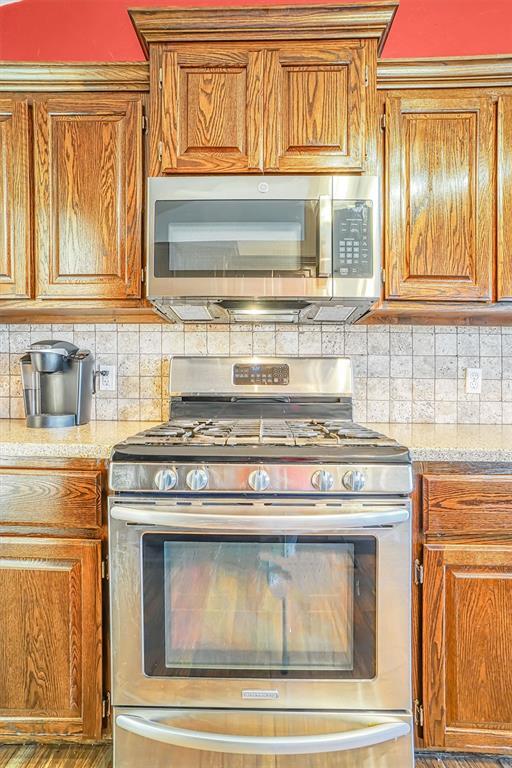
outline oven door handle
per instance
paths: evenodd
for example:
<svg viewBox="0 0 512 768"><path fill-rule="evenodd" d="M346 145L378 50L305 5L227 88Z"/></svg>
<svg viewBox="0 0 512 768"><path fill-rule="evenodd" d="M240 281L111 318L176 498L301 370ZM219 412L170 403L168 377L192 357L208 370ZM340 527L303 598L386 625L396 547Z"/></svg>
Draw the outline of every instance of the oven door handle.
<svg viewBox="0 0 512 768"><path fill-rule="evenodd" d="M226 507L222 511L211 513L201 510L189 511L190 507L182 511L161 507L137 505L131 506L116 504L111 508L111 517L116 520L135 525L154 525L179 530L196 530L207 533L216 530L252 533L273 532L293 532L316 533L338 529L387 526L401 523L409 520L409 511L407 507L384 506L337 513L329 513L315 512L303 515L287 514L288 509L283 507L259 508L260 514L226 514ZM269 514L271 508L274 514Z"/></svg>
<svg viewBox="0 0 512 768"><path fill-rule="evenodd" d="M126 731L145 738L176 746L214 752L254 755L295 755L342 751L348 751L376 745L408 735L410 731L409 723L401 721L394 721L373 725L350 731L334 732L325 734L275 737L248 736L191 730L162 724L149 718L138 716L121 714L116 716L116 725Z"/></svg>

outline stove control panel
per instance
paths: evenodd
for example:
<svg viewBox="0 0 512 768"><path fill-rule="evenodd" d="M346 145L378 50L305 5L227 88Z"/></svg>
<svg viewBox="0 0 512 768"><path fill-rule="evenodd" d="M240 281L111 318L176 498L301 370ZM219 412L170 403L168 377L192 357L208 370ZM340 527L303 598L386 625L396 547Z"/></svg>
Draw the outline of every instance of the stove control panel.
<svg viewBox="0 0 512 768"><path fill-rule="evenodd" d="M233 367L233 383L236 385L281 385L285 386L289 384L290 377L289 364L263 364L251 363L249 364L235 364Z"/></svg>
<svg viewBox="0 0 512 768"><path fill-rule="evenodd" d="M412 489L412 470L410 464L367 464L255 463L219 463L209 462L203 465L175 461L171 464L156 463L114 462L110 464L109 484L111 492L131 492L187 495L188 493L215 494L241 493L250 495L255 494L322 494L353 495L408 494Z"/></svg>

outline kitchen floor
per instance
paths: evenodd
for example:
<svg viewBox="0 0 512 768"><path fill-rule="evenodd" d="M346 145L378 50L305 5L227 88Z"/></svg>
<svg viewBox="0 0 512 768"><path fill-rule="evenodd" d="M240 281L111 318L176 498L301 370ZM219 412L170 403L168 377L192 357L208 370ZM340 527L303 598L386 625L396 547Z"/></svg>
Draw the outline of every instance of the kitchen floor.
<svg viewBox="0 0 512 768"><path fill-rule="evenodd" d="M111 748L107 746L68 746L20 745L12 746L0 746L0 768L112 768ZM416 768L512 768L512 759L503 758L473 757L464 757L441 755L419 756L416 761ZM139 768L150 768L148 764Z"/></svg>

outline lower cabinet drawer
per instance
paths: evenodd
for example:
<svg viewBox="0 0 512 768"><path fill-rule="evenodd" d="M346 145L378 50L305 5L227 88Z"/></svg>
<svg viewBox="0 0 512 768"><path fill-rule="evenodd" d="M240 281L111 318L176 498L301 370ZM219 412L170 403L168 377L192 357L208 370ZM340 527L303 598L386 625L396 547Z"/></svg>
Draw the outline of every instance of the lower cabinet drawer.
<svg viewBox="0 0 512 768"><path fill-rule="evenodd" d="M512 531L512 476L502 475L461 475L453 474L447 475L425 474L423 478L423 528L426 533L432 534L497 533L508 533Z"/></svg>
<svg viewBox="0 0 512 768"><path fill-rule="evenodd" d="M175 710L115 707L114 712L114 768L139 768L145 764L154 768L168 768L172 765L181 768L353 768L355 764L383 768L413 768L412 727L411 717L406 715L386 716L381 713L354 713L227 710Z"/></svg>
<svg viewBox="0 0 512 768"><path fill-rule="evenodd" d="M96 529L101 526L102 518L101 497L102 479L100 470L24 469L7 468L0 471L0 524L11 526L32 526L54 528Z"/></svg>

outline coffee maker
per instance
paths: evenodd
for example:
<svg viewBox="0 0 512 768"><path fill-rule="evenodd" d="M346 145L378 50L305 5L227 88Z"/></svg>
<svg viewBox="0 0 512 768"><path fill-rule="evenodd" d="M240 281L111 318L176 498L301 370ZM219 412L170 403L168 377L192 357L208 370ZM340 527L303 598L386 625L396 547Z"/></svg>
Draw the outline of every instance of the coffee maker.
<svg viewBox="0 0 512 768"><path fill-rule="evenodd" d="M33 343L20 360L23 386L27 427L67 427L88 423L90 419L92 399L94 392L94 357L90 351L80 349L71 343L57 340L48 340Z"/></svg>

